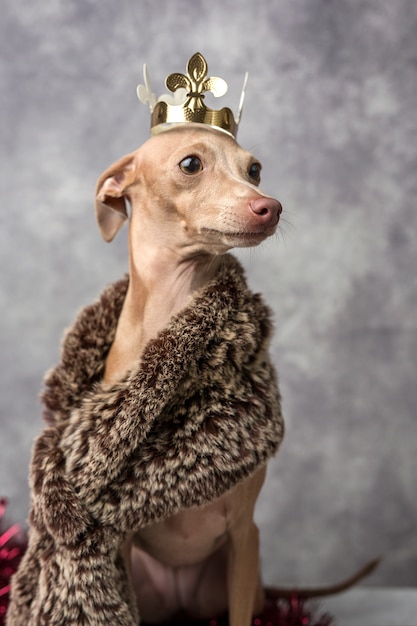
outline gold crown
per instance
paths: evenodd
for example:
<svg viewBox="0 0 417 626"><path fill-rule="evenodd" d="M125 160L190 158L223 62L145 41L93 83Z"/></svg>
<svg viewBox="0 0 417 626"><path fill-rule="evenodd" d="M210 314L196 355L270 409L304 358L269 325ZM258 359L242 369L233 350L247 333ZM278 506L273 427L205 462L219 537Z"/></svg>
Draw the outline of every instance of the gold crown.
<svg viewBox="0 0 417 626"><path fill-rule="evenodd" d="M220 77L207 77L207 64L205 59L200 53L196 53L189 60L187 66L187 75L178 73L170 74L165 80L166 87L175 95L165 94L157 99L152 91L146 64L143 69L145 85L139 85L137 89L138 98L144 104L149 103L151 114L151 134L156 134L180 124L189 123L197 123L206 124L236 137L243 106L247 77L246 73L239 105L238 114L236 120L230 108L226 107L219 110L209 109L204 103L204 93L210 91L217 97L223 96L227 92L228 84Z"/></svg>

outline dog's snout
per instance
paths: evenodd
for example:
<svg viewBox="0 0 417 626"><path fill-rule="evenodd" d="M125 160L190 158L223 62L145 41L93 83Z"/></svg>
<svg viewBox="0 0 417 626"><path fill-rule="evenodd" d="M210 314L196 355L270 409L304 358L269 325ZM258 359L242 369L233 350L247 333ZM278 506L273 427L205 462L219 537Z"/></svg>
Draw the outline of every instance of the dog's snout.
<svg viewBox="0 0 417 626"><path fill-rule="evenodd" d="M252 212L263 219L265 221L273 222L277 223L282 212L282 206L279 201L275 199L267 197L260 197L251 201L249 206Z"/></svg>

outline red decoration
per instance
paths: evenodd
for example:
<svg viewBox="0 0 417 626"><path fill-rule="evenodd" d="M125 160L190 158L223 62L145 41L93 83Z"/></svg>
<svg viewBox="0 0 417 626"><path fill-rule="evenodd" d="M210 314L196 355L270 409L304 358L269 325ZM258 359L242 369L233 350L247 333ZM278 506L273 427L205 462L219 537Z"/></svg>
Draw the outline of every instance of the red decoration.
<svg viewBox="0 0 417 626"><path fill-rule="evenodd" d="M8 604L10 588L10 581L11 577L15 572L26 548L26 541L19 525L15 524L6 530L4 530L4 514L7 503L7 499L0 499L0 626L5 625L5 617Z"/></svg>
<svg viewBox="0 0 417 626"><path fill-rule="evenodd" d="M300 598L295 592L288 598L281 598L278 592L268 590L266 604L262 614L254 618L252 626L335 626L333 619L327 614L317 615L317 608L311 601ZM15 572L26 548L26 539L18 524L14 524L6 530L3 529L4 523L4 515L7 504L7 499L0 499L0 626L4 626L10 591L10 579ZM171 621L164 626L212 626L228 626L227 616L202 621L190 620Z"/></svg>
<svg viewBox="0 0 417 626"><path fill-rule="evenodd" d="M316 604L309 600L299 598L296 593L287 598L280 597L278 592L271 590L267 590L267 600L263 612L258 616L253 619L252 626L336 626L332 617L328 614L318 614L318 608ZM165 623L163 626L228 626L228 620L227 615L207 620L188 620L183 618ZM150 626L143 623L141 626Z"/></svg>

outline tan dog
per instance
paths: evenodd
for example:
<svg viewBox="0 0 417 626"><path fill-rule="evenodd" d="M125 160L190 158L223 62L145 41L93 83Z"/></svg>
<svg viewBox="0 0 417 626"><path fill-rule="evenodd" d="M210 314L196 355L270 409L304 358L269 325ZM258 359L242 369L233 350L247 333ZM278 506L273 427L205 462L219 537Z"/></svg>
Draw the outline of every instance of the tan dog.
<svg viewBox="0 0 417 626"><path fill-rule="evenodd" d="M255 246L275 232L282 209L280 203L259 190L260 163L226 134L198 124L187 124L151 138L140 149L117 162L99 178L96 196L96 214L104 240L110 241L127 218L126 201L131 205L129 238L130 284L118 324L115 339L106 362L105 382L114 383L137 363L146 344L164 328L172 317L188 304L197 290L213 278L225 252L234 247ZM125 548L125 557L131 568L132 584L137 596L143 621L158 623L180 613L205 619L228 609L231 626L249 626L253 614L263 607L263 593L259 577L258 531L253 521L253 510L266 473L264 468L230 492L204 508L186 510L129 538Z"/></svg>

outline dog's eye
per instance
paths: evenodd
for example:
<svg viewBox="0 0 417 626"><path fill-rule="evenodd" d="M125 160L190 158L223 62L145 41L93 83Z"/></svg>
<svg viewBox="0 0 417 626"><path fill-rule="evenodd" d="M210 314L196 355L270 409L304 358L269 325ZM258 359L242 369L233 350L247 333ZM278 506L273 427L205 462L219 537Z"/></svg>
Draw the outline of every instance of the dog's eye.
<svg viewBox="0 0 417 626"><path fill-rule="evenodd" d="M255 162L250 165L248 172L249 175L254 181L259 182L260 180L261 168L261 164L256 162Z"/></svg>
<svg viewBox="0 0 417 626"><path fill-rule="evenodd" d="M181 171L186 174L191 175L199 173L203 169L203 165L201 161L198 157L194 156L188 156L182 160L179 164Z"/></svg>

